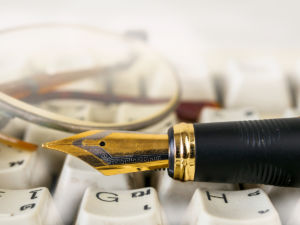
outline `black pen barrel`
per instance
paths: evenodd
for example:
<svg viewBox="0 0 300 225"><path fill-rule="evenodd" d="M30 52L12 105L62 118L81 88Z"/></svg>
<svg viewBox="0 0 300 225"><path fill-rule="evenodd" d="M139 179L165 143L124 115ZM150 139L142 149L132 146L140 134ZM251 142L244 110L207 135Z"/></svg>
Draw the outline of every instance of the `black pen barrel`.
<svg viewBox="0 0 300 225"><path fill-rule="evenodd" d="M275 119L251 121L224 122L222 123L206 123L190 125L186 124L179 124L178 127L175 126L169 130L169 141L170 145L169 156L169 175L175 179L214 182L268 184L282 186L300 186L300 118L287 118L285 119ZM179 166L180 162L184 165Z"/></svg>

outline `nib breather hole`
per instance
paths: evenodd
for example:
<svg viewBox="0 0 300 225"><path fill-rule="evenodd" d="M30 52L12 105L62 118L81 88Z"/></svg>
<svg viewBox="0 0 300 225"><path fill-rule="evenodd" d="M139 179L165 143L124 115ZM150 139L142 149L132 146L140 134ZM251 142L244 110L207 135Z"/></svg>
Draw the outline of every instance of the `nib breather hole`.
<svg viewBox="0 0 300 225"><path fill-rule="evenodd" d="M100 144L100 146L105 146L105 142L103 141L101 141Z"/></svg>

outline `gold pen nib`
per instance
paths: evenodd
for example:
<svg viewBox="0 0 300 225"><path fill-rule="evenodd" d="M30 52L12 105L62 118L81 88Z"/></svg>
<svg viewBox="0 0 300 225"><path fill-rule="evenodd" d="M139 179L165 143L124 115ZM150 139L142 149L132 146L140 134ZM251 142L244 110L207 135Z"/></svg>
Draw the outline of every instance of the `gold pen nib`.
<svg viewBox="0 0 300 225"><path fill-rule="evenodd" d="M106 175L110 175L158 169L168 167L168 136L165 134L151 134L131 132L96 130L95 130L85 132L63 139L43 144L44 148L60 151L77 157L84 161L99 171Z"/></svg>

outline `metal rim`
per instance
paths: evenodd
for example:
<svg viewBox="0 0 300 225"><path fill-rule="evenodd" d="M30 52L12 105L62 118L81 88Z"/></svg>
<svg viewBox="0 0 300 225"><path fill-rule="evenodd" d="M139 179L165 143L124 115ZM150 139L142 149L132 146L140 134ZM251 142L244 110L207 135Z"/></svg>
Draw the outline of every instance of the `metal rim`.
<svg viewBox="0 0 300 225"><path fill-rule="evenodd" d="M49 112L16 99L0 92L0 108L14 117L18 117L25 120L47 127L70 132L80 132L93 129L107 129L130 130L136 130L148 127L158 122L170 114L176 107L179 101L180 95L180 87L177 74L170 64L160 56L160 58L172 71L175 82L175 92L164 109L155 113L148 117L133 122L119 123L101 123L88 121L84 121L75 119L55 113ZM92 30L94 32L105 32L100 29L95 27L81 25L67 24L38 24L34 25L30 25L12 28L0 31L0 35L2 34L41 27L71 27L88 30ZM108 32L105 33L114 35L121 38L126 38L119 35Z"/></svg>

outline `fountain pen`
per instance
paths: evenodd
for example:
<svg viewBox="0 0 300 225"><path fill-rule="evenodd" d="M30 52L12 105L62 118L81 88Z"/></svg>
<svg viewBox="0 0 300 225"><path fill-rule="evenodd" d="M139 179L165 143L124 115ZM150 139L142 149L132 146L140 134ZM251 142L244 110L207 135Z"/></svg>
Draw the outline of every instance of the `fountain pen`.
<svg viewBox="0 0 300 225"><path fill-rule="evenodd" d="M167 168L169 176L175 179L183 181L193 181L239 183L267 184L281 186L300 187L300 118L286 118L284 119L274 119L250 121L243 121L193 124L183 123L176 124L168 130L168 134L155 134L134 132L93 130L81 133L61 140L57 140L43 144L43 147L68 153L81 159L105 175L110 175Z"/></svg>

